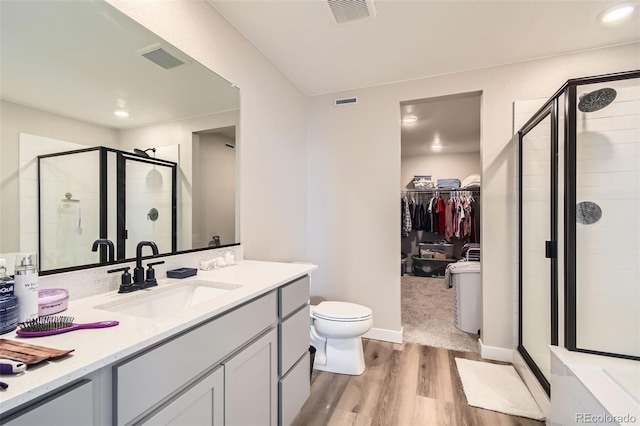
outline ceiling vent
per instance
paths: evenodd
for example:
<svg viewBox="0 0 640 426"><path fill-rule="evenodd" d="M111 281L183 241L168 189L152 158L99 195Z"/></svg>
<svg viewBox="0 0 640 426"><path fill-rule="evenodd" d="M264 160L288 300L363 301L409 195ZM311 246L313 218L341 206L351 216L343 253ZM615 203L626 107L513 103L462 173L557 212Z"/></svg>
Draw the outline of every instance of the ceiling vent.
<svg viewBox="0 0 640 426"><path fill-rule="evenodd" d="M169 52L159 44L155 44L136 51L136 53L150 61L168 70L181 66L189 61L181 59Z"/></svg>
<svg viewBox="0 0 640 426"><path fill-rule="evenodd" d="M353 104L357 103L357 97L350 97L352 98L347 98L335 99L335 106L341 106L346 105Z"/></svg>
<svg viewBox="0 0 640 426"><path fill-rule="evenodd" d="M327 0L327 3L331 11L333 17L336 23L340 24L377 16L377 15L373 0Z"/></svg>

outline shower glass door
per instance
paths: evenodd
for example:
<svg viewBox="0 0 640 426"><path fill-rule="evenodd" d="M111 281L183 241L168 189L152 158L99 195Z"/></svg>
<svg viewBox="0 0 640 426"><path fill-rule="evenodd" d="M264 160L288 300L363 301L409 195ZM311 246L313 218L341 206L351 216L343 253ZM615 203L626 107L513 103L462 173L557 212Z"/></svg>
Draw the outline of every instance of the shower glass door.
<svg viewBox="0 0 640 426"><path fill-rule="evenodd" d="M137 244L141 241L152 241L156 243L160 253L176 252L176 168L175 163L164 162L150 158L148 159L132 155L120 154L118 173L119 188L118 195L118 215L125 219L117 223L122 227L119 234L125 237L118 244L119 258L135 258ZM145 249L144 256L152 254Z"/></svg>
<svg viewBox="0 0 640 426"><path fill-rule="evenodd" d="M520 317L519 342L518 350L547 392L550 392L550 357L548 345L557 343L556 322L557 314L555 292L557 284L555 259L556 255L556 225L555 221L557 161L556 155L557 139L554 135L555 131L555 104L551 103L524 127L520 134L520 188L520 228L519 313Z"/></svg>

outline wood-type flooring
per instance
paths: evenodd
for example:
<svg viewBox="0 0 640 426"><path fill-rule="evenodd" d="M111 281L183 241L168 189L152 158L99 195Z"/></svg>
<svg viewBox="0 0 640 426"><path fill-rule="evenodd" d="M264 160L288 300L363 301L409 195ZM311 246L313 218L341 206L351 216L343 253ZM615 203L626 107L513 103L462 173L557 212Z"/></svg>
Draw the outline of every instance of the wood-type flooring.
<svg viewBox="0 0 640 426"><path fill-rule="evenodd" d="M543 426L542 422L468 406L456 366L455 357L483 361L477 354L461 352L409 343L399 344L363 339L366 367L365 372L359 376L340 375L314 370L312 375L311 394L293 424L297 426L324 425L382 426L457 425L485 425L490 426L513 425L528 425Z"/></svg>

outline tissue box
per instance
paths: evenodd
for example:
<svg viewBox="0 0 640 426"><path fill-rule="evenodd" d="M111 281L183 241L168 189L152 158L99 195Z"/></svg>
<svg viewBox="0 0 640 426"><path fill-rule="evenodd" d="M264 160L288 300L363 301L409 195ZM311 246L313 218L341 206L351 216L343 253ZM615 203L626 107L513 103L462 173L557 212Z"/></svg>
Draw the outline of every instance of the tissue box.
<svg viewBox="0 0 640 426"><path fill-rule="evenodd" d="M179 269L168 270L167 273L167 277L170 278L175 278L180 279L189 277L194 276L198 273L196 268L177 268Z"/></svg>

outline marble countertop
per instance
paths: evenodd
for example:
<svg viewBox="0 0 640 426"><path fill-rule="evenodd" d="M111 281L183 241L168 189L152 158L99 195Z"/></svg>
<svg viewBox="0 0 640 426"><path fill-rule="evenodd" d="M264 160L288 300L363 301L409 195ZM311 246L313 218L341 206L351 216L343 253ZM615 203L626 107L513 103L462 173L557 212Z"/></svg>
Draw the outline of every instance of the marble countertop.
<svg viewBox="0 0 640 426"><path fill-rule="evenodd" d="M22 374L0 376L0 380L8 384L10 388L0 393L0 413L4 413L84 376L123 359L135 353L218 315L316 269L316 265L306 264L284 263L243 260L232 266L210 271L198 271L198 275L183 280L175 279L162 279L157 287L126 294L111 291L70 301L68 309L58 315L73 316L75 324L111 320L120 321L118 326L108 328L81 330L50 336L35 338L18 338L15 332L4 334L2 338L59 349L75 349L71 354L58 360L48 361L30 367ZM113 301L139 297L143 293L178 285L192 279L203 280L241 286L233 290L205 301L166 318L143 318L116 312L95 309L94 307Z"/></svg>

